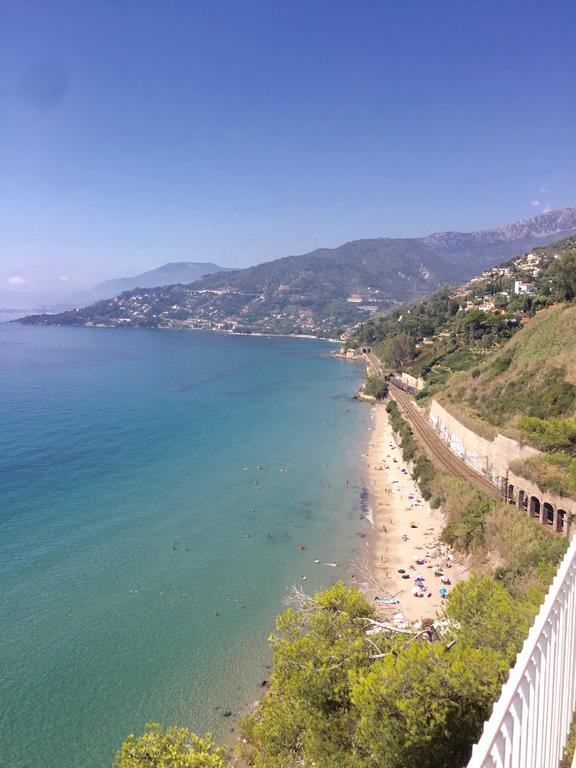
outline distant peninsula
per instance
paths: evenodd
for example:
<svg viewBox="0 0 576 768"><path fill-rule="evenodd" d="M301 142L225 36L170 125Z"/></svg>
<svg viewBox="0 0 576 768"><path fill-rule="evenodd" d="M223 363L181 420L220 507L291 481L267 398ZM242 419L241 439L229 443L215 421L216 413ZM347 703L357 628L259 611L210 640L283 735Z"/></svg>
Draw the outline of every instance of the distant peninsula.
<svg viewBox="0 0 576 768"><path fill-rule="evenodd" d="M236 271L219 271L193 279L148 273L148 281L109 298L57 314L32 315L21 320L24 324L164 328L192 328L221 330L240 333L277 333L302 334L334 338L370 317L399 303L429 295L441 285L457 283L534 247L576 234L576 209L564 208L496 229L469 233L443 232L420 238L384 238L356 240L332 249L319 249L307 254L290 256Z"/></svg>

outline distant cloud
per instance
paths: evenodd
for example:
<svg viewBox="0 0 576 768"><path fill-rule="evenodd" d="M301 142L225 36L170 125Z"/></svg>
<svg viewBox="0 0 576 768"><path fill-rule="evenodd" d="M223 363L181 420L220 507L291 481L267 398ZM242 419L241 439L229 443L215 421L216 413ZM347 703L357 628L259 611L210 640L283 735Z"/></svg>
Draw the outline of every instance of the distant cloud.
<svg viewBox="0 0 576 768"><path fill-rule="evenodd" d="M549 200L535 199L530 200L530 205L534 208L540 213L547 213L552 210L552 206ZM545 185L540 185L539 189L538 191L547 198L549 198L550 192L549 188Z"/></svg>
<svg viewBox="0 0 576 768"><path fill-rule="evenodd" d="M70 279L67 276L63 275L62 275L57 278L61 281L66 282Z"/></svg>
<svg viewBox="0 0 576 768"><path fill-rule="evenodd" d="M25 277L19 275L15 275L8 278L6 282L10 285L14 286L23 285L27 283L27 281Z"/></svg>

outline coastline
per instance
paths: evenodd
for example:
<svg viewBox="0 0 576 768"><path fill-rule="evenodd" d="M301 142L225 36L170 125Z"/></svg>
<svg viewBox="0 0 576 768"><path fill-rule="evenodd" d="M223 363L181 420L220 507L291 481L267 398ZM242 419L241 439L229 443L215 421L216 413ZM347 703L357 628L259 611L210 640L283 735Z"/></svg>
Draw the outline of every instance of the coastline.
<svg viewBox="0 0 576 768"><path fill-rule="evenodd" d="M115 329L119 328L131 330L199 331L245 337L286 338L292 338L310 340L325 341L329 343L341 345L342 341L337 339L309 334L297 334L255 331L237 331L214 328L201 328L190 326L184 326L180 327L172 326L165 326L147 327L127 325L119 325L99 323L85 323L79 324L57 323L53 324L31 323L21 323L28 316L23 316L0 322L8 324L16 324L24 326L90 328L106 328Z"/></svg>
<svg viewBox="0 0 576 768"><path fill-rule="evenodd" d="M405 463L391 427L385 405L376 403L371 409L371 425L367 447L363 455L369 495L369 510L367 516L373 527L367 543L368 558L358 582L372 603L376 604L378 612L400 624L435 618L441 614L443 601L439 589L445 589L447 595L457 582L466 577L466 568L453 551L440 539L445 520L440 509L433 510L423 498ZM426 589L417 589L416 577L422 577Z"/></svg>

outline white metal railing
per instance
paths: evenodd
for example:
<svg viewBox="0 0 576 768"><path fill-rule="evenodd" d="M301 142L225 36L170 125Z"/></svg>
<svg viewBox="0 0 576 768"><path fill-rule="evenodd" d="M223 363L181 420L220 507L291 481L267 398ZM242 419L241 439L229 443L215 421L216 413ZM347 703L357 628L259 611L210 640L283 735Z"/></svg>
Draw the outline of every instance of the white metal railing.
<svg viewBox="0 0 576 768"><path fill-rule="evenodd" d="M576 535L570 545L506 683L478 742L474 748L468 768L558 768L567 739L576 703Z"/></svg>

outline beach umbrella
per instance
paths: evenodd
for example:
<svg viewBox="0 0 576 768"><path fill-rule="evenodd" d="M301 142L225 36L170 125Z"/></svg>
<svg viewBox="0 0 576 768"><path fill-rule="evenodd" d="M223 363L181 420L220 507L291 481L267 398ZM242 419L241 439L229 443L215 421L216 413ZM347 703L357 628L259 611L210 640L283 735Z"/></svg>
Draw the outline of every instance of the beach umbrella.
<svg viewBox="0 0 576 768"><path fill-rule="evenodd" d="M443 587L439 589L439 593L442 598L445 598L447 593L447 592L446 588Z"/></svg>

